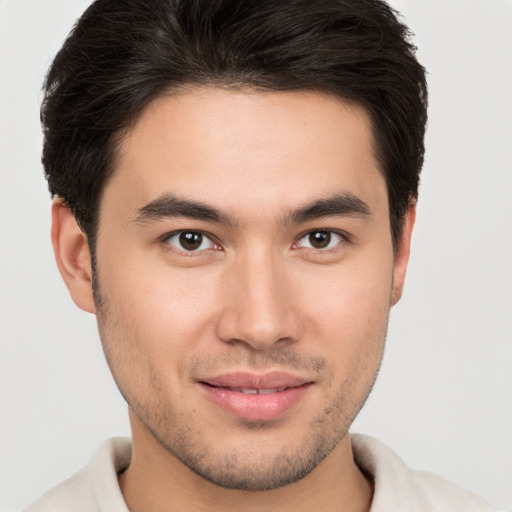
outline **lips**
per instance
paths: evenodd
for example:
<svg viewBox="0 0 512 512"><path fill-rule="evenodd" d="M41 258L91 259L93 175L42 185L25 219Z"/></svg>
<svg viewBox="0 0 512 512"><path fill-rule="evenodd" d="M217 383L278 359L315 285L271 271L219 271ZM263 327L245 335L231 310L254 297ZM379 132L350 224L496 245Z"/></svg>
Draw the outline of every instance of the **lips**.
<svg viewBox="0 0 512 512"><path fill-rule="evenodd" d="M285 390L289 388L284 387L282 388L265 388L261 389L255 388L231 388L227 387L229 388L223 388L233 391L237 391L246 394L268 394L285 391Z"/></svg>
<svg viewBox="0 0 512 512"><path fill-rule="evenodd" d="M272 372L262 375L238 372L221 375L203 380L198 382L201 389L210 400L230 414L249 421L268 421L277 419L299 403L307 393L313 383L299 376L283 372Z"/></svg>

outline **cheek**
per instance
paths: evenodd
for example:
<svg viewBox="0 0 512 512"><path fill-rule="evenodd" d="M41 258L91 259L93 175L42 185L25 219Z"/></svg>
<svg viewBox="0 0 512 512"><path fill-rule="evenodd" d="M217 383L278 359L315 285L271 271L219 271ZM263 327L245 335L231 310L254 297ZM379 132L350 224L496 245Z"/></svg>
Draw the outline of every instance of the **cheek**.
<svg viewBox="0 0 512 512"><path fill-rule="evenodd" d="M163 264L150 266L125 257L120 261L110 262L104 259L99 270L99 286L106 307L98 315L98 323L105 354L118 385L128 396L136 393L136 387L143 389L160 387L164 381L176 386L183 377L180 368L187 367L184 363L195 351L198 345L212 342L208 337L213 330L210 326L215 308L216 298L213 291L211 274L190 269L179 271Z"/></svg>
<svg viewBox="0 0 512 512"><path fill-rule="evenodd" d="M332 329L334 333L351 338L360 336L364 337L375 329L380 329L386 322L389 311L392 285L392 258L386 258L378 264L366 264L362 261L352 265L341 265L336 267L318 268L316 272L302 273L301 288L297 295L301 297L304 311L308 315L309 321L321 328Z"/></svg>
<svg viewBox="0 0 512 512"><path fill-rule="evenodd" d="M316 276L310 275L311 279L304 279L299 295L304 305L302 310L309 327L309 340L314 340L310 343L330 361L334 374L351 389L366 389L375 377L383 354L390 304L390 296L392 284L392 257L382 259L380 264L357 264L321 269Z"/></svg>
<svg viewBox="0 0 512 512"><path fill-rule="evenodd" d="M122 272L112 272L108 281L102 282L102 290L118 313L127 323L127 327L133 334L143 338L155 338L153 342L163 341L167 343L185 338L190 341L194 341L194 334L211 321L211 316L207 312L213 312L216 299L212 283L216 278L210 274L193 269L181 272L164 265L154 268L146 269L141 266L124 267Z"/></svg>
<svg viewBox="0 0 512 512"><path fill-rule="evenodd" d="M217 321L226 293L226 270L221 264L187 268L172 267L164 261L143 257L135 251L131 254L127 251L115 250L111 247L98 254L100 290L107 307L104 313L99 315L100 332L110 364L121 358L131 373L145 368L155 372L178 367L206 347L213 347ZM290 296L285 302L305 327L304 349L308 351L323 351L337 360L350 362L365 347L370 351L372 343L381 344L387 324L392 276L392 258L384 251L373 250L362 253L337 265L289 264L283 276L283 287Z"/></svg>

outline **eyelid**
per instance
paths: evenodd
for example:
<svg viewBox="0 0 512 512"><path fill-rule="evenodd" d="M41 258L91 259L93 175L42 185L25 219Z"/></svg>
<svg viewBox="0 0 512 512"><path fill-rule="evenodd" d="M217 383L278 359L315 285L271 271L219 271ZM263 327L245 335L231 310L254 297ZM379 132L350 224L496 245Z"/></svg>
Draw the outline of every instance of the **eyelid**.
<svg viewBox="0 0 512 512"><path fill-rule="evenodd" d="M159 237L159 242L163 244L171 247L177 251L188 255L199 254L212 249L223 250L221 245L216 238L216 237L209 233L200 229L179 229L166 233ZM183 233L196 233L200 234L211 242L215 247L192 251L187 251L186 249L172 246L168 241L171 237L176 237ZM317 232L324 232L339 236L342 240L334 246L321 249L310 247L304 247L308 249L321 252L326 252L333 249L342 243L347 243L351 242L351 238L349 234L341 230L330 228L317 228L315 229L309 229L298 236L293 244L294 248L302 239L311 234Z"/></svg>
<svg viewBox="0 0 512 512"><path fill-rule="evenodd" d="M326 252L334 249L338 246L343 243L347 243L351 242L351 237L345 232L341 230L329 228L318 228L314 229L310 229L298 236L295 241L293 245L294 246L298 245L301 240L310 235L314 233L320 232L329 233L329 234L338 236L342 239L338 243L333 246L324 248L304 247L304 249L317 251L322 252Z"/></svg>
<svg viewBox="0 0 512 512"><path fill-rule="evenodd" d="M202 230L198 229L181 229L172 231L165 234L158 238L160 242L165 245L180 253L190 256L191 255L198 255L203 253L206 251L214 249L215 250L221 250L222 248L214 236ZM183 233L196 233L201 235L205 239L209 240L214 247L209 247L204 249L188 251L186 249L174 246L169 243L169 239L173 238L176 239Z"/></svg>

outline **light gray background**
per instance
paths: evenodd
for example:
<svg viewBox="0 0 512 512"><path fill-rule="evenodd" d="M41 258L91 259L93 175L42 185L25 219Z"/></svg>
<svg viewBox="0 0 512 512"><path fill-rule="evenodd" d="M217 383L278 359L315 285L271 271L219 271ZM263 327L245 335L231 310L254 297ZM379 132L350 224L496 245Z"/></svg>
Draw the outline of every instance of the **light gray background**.
<svg viewBox="0 0 512 512"><path fill-rule="evenodd" d="M429 71L431 105L427 149L412 256L404 298L392 313L386 356L380 379L353 430L375 435L401 454L409 465L433 471L479 494L498 507L512 509L512 80L512 0L392 0L416 35L420 59ZM0 82L1 250L0 300L1 324L0 509L18 511L46 490L86 464L98 443L108 436L129 434L126 409L103 360L93 317L75 308L57 272L50 245L50 203L40 164L41 137L38 116L41 83L46 69L73 22L88 4L88 0L0 0Z"/></svg>

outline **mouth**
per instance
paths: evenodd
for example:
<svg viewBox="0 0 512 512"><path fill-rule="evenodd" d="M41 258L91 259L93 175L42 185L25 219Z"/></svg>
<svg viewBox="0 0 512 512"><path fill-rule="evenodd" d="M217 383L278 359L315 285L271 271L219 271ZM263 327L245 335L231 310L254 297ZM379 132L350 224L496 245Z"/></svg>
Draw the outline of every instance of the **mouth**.
<svg viewBox="0 0 512 512"><path fill-rule="evenodd" d="M268 394L282 392L290 388L287 387L279 388L244 388L222 387L218 387L218 388L241 393L246 394ZM209 385L208 383L204 383L205 385ZM211 387L216 387L215 385Z"/></svg>
<svg viewBox="0 0 512 512"><path fill-rule="evenodd" d="M301 402L313 384L313 382L297 376L281 372L273 372L261 375L240 372L221 375L216 377L198 381L198 385L209 400L229 414L250 421L268 421L277 419L296 406Z"/></svg>

